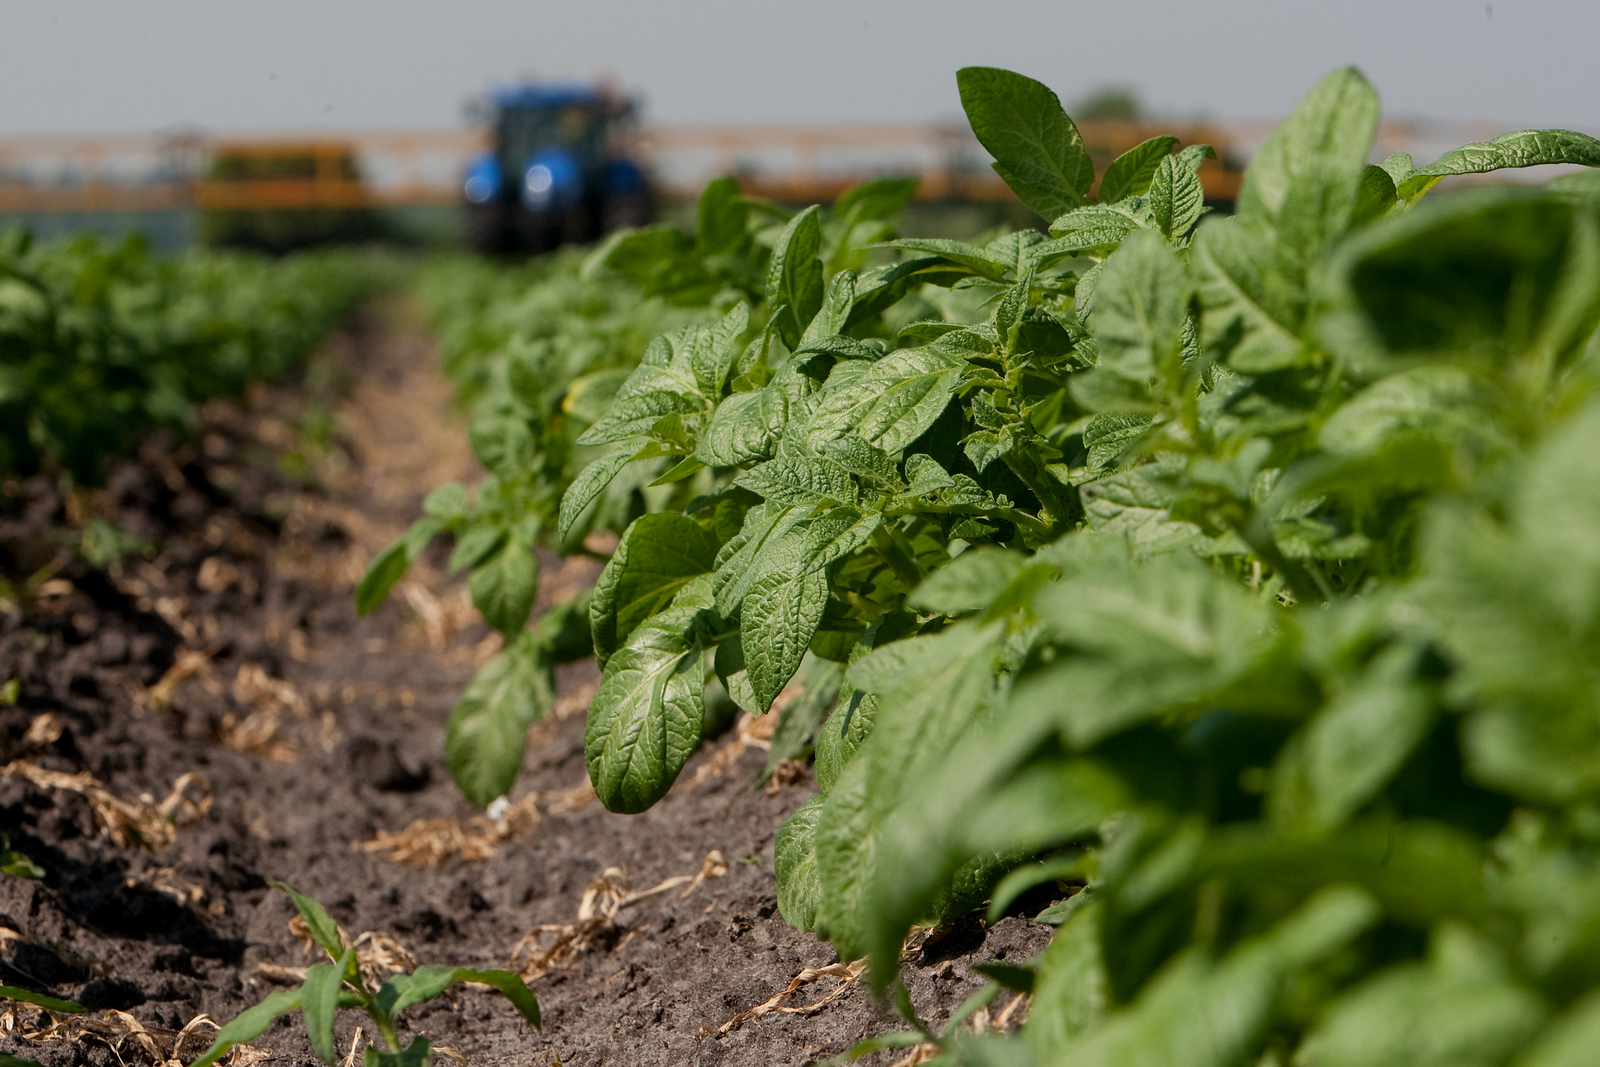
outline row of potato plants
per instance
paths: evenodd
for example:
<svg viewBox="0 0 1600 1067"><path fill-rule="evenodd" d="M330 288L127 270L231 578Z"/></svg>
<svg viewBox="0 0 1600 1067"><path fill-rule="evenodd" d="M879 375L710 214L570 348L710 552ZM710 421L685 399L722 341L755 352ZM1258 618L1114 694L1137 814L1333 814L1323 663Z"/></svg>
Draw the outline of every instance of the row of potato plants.
<svg viewBox="0 0 1600 1067"><path fill-rule="evenodd" d="M784 715L831 713L815 736L818 794L782 826L776 847L779 905L789 922L831 939L843 958L869 956L874 987L894 989L907 932L988 905L991 920L1046 885L1062 898L1036 917L1060 928L1040 958L1006 968L958 1017L1007 984L1033 996L1021 1035L935 1034L921 1024L887 1042L938 1042L945 1062L1116 1064L1581 1064L1600 1043L1600 552L1600 184L1592 173L1423 198L1444 177L1556 162L1600 166L1600 141L1563 130L1525 131L1453 151L1420 169L1404 154L1369 164L1379 111L1376 93L1353 69L1324 78L1256 154L1232 216L1208 218L1196 169L1209 150L1156 137L1096 173L1076 129L1048 87L1008 71L972 67L958 73L963 104L999 175L1051 225L978 243L879 239L898 261L867 269L866 249L839 243L853 203L753 232L750 202L708 191L695 238L662 227L625 235L596 256L640 288L714 313L656 338L573 445L590 449L557 509L556 538L584 530L617 484L664 490L628 521L580 621L604 670L585 733L590 777L607 808L636 813L660 800L719 715L707 689L761 715L810 660ZM520 668L504 668L452 729L513 747L549 695Z"/></svg>
<svg viewBox="0 0 1600 1067"><path fill-rule="evenodd" d="M655 450L618 477L612 446L588 438L641 362L650 362L666 337L764 301L767 262L793 211L742 195L733 178L710 182L699 199L693 236L667 224L623 233L596 250L562 252L518 266L460 257L438 262L420 275L417 286L439 345L442 366L469 412L469 442L488 473L473 493L452 482L427 497L422 520L373 561L356 595L362 613L375 609L435 536L451 534L450 572L467 571L473 601L489 625L506 636L506 647L479 672L454 709L447 738L447 765L466 796L481 807L508 793L522 764L526 731L554 702L554 666L593 655L588 594L550 609L529 629L539 578L534 545L610 559L597 535L620 535L642 515L679 511L714 484L709 470L692 479L670 471L671 453ZM834 270L862 264L868 245L895 235L888 218L908 201L915 183L895 179L866 183L810 216ZM561 513L562 496L583 471L593 489L576 512ZM606 483L598 486L596 460L612 465ZM726 725L734 705L722 699L719 723Z"/></svg>
<svg viewBox="0 0 1600 1067"><path fill-rule="evenodd" d="M343 249L308 252L275 260L235 252L199 251L171 257L156 255L137 237L110 244L91 236L35 243L24 230L0 232L0 474L7 477L47 471L92 484L104 476L107 459L128 453L145 434L160 428L180 435L194 430L196 406L213 397L237 395L251 382L276 378L293 368L363 299L393 274L368 255Z"/></svg>

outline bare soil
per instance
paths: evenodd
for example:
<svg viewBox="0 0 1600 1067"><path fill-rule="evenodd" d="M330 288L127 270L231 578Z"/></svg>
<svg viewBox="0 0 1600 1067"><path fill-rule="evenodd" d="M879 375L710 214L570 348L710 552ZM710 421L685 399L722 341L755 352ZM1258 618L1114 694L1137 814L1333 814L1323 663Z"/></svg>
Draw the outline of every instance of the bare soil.
<svg viewBox="0 0 1600 1067"><path fill-rule="evenodd" d="M15 700L0 704L0 828L47 873L41 881L0 875L0 982L84 1002L87 1016L59 1016L0 1001L0 1049L53 1066L189 1062L210 1043L211 1027L290 983L315 957L295 935L279 879L323 900L376 976L415 963L523 969L543 1007L543 1030L532 1029L497 995L467 987L411 1011L405 1022L473 1064L806 1064L823 1062L863 1037L902 1027L821 941L790 929L776 913L771 849L776 828L815 788L802 767L761 789L762 724L748 721L695 755L670 797L642 816L613 816L592 800L582 756L583 713L598 677L592 661L563 668L557 712L534 728L524 773L497 821L473 811L452 785L441 761L448 710L474 671L500 644L479 621L462 583L442 573L447 547L439 543L373 616L357 618L351 592L368 559L420 513L420 498L437 483L479 475L415 311L396 301L367 310L328 344L303 382L208 406L200 434L178 448L154 439L100 491L65 494L45 477L5 486L0 511L0 685L17 681ZM1010 917L988 930L974 919L908 952L903 976L922 1017L936 1025L983 983L973 964L1032 956L1047 940L1048 928ZM299 1016L287 1017L234 1057L235 1064L313 1061ZM149 546L102 570L87 564L77 546L93 518L106 519ZM597 564L543 557L542 602L555 602L593 582ZM359 1044L354 1014L338 1025L341 1052ZM990 1008L997 1023L1013 995L1005 992Z"/></svg>

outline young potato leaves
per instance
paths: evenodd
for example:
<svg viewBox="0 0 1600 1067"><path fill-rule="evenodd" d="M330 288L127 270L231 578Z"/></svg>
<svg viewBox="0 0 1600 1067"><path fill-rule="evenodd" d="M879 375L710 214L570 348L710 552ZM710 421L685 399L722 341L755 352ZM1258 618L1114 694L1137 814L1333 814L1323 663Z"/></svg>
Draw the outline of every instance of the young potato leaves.
<svg viewBox="0 0 1600 1067"><path fill-rule="evenodd" d="M1095 176L1092 162L1078 131L1052 90L1031 78L998 68L966 67L956 73L963 107L977 138L996 160L992 167L1021 200L1045 219L1053 219L1083 204Z"/></svg>
<svg viewBox="0 0 1600 1067"><path fill-rule="evenodd" d="M763 554L740 611L740 639L745 655L747 675L756 703L750 712L762 715L798 669L820 622L829 595L826 567L805 567L808 542L808 527L795 528Z"/></svg>
<svg viewBox="0 0 1600 1067"><path fill-rule="evenodd" d="M630 525L597 582L590 603L590 627L597 659L602 668L638 625L666 608L687 582L714 569L719 546L715 536L692 519L679 514L665 513L643 516Z"/></svg>
<svg viewBox="0 0 1600 1067"><path fill-rule="evenodd" d="M803 931L813 929L822 892L816 866L815 829L825 798L819 795L808 800L785 821L778 831L774 845L774 861L778 886L778 906L780 913L791 926Z"/></svg>
<svg viewBox="0 0 1600 1067"><path fill-rule="evenodd" d="M1277 246L1283 254L1302 263L1319 257L1347 230L1377 126L1379 105L1375 90L1357 70L1347 67L1329 74L1303 98L1287 118L1262 145L1248 166L1238 200L1238 215L1266 223L1275 231Z"/></svg>
<svg viewBox="0 0 1600 1067"><path fill-rule="evenodd" d="M610 811L630 814L644 811L665 795L701 738L705 708L705 674L702 645L693 633L702 608L698 598L691 598L691 606L674 606L640 624L609 660L589 713L585 736L585 758L597 796Z"/></svg>
<svg viewBox="0 0 1600 1067"><path fill-rule="evenodd" d="M847 386L824 389L807 423L807 438L817 445L852 433L888 453L901 451L924 433L934 423L954 393L965 363L956 357L932 346L897 351L876 362Z"/></svg>
<svg viewBox="0 0 1600 1067"><path fill-rule="evenodd" d="M767 274L766 299L778 322L780 335L791 349L797 347L806 328L823 305L824 293L823 267L819 255L821 249L820 208L813 206L791 219L775 243Z"/></svg>
<svg viewBox="0 0 1600 1067"><path fill-rule="evenodd" d="M548 653L532 631L522 631L480 669L451 712L446 738L446 763L451 775L469 801L481 808L508 793L523 762L528 728L548 711L554 699L554 685Z"/></svg>
<svg viewBox="0 0 1600 1067"><path fill-rule="evenodd" d="M1204 191L1199 175L1176 156L1166 156L1160 160L1148 188L1150 209L1160 230L1170 238L1183 238L1199 219L1204 209Z"/></svg>
<svg viewBox="0 0 1600 1067"><path fill-rule="evenodd" d="M1189 296L1189 283L1184 264L1160 235L1147 231L1130 237L1106 262L1099 284L1093 330L1101 354L1101 369L1133 382L1151 382L1160 375L1172 379L1182 337Z"/></svg>
<svg viewBox="0 0 1600 1067"><path fill-rule="evenodd" d="M1395 178L1398 196L1408 203L1415 203L1443 177L1549 164L1573 164L1600 168L1600 141L1589 135L1561 129L1522 130L1503 135L1491 141L1474 143L1446 152L1436 163Z"/></svg>
<svg viewBox="0 0 1600 1067"><path fill-rule="evenodd" d="M702 192L697 205L696 243L699 251L707 255L736 255L750 240L747 225L749 207L743 196L737 179L731 176L723 176L709 181Z"/></svg>
<svg viewBox="0 0 1600 1067"><path fill-rule="evenodd" d="M512 536L493 555L474 566L468 582L474 605L493 628L508 636L513 636L525 628L536 594L538 570L537 559L530 548Z"/></svg>
<svg viewBox="0 0 1600 1067"><path fill-rule="evenodd" d="M1107 169L1100 182L1097 198L1101 204L1111 204L1131 196L1143 195L1149 190L1158 168L1179 141L1175 136L1163 135L1148 139L1117 157Z"/></svg>
<svg viewBox="0 0 1600 1067"><path fill-rule="evenodd" d="M417 521L401 538L380 553L368 567L356 590L357 614L367 615L383 603L392 588L408 571L411 559L420 554L434 535L445 528L444 521L432 516L426 516Z"/></svg>
<svg viewBox="0 0 1600 1067"><path fill-rule="evenodd" d="M1222 344L1232 366L1249 375L1276 370L1295 364L1303 350L1300 338L1308 302L1308 270L1349 227L1378 120L1378 100L1369 83L1351 67L1324 77L1262 146L1247 169L1235 217L1205 225L1196 236L1195 259L1200 271L1205 345Z"/></svg>
<svg viewBox="0 0 1600 1067"><path fill-rule="evenodd" d="M557 528L558 538L565 540L586 509L602 494L615 476L633 458L634 449L624 448L607 454L587 464L565 491L560 504Z"/></svg>

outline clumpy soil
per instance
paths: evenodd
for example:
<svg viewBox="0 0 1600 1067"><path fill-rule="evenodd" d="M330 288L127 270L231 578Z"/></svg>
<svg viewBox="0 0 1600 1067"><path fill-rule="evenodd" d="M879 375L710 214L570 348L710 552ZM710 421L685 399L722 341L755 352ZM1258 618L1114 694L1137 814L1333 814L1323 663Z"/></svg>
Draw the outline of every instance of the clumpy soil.
<svg viewBox="0 0 1600 1067"><path fill-rule="evenodd" d="M804 767L759 788L761 725L749 722L699 751L668 798L641 816L613 816L592 800L582 755L583 714L598 677L592 661L562 668L557 710L533 730L524 772L496 821L477 814L452 785L441 760L448 711L475 669L499 648L443 565L448 546L437 543L374 615L357 617L351 591L369 559L417 516L428 488L479 475L415 311L397 301L366 310L324 347L305 382L206 407L199 435L178 447L158 439L111 471L105 490L67 493L46 477L6 485L0 503L0 777L0 829L46 872L39 881L0 874L0 982L83 1002L88 1015L53 1017L28 1005L0 1003L0 1049L54 1066L193 1060L210 1042L211 1027L294 982L315 957L295 934L278 879L323 900L376 977L416 963L523 969L544 1011L537 1030L494 993L465 986L406 1014L408 1028L474 1065L813 1064L902 1024L851 977L827 944L789 928L775 911L772 847L776 827L815 789ZM983 983L973 964L1033 956L1050 931L1023 918L1006 918L989 930L973 920L907 952L903 977L923 1018L936 1025ZM299 1017L285 1017L234 1057L235 1064L313 1061ZM565 599L595 580L595 562L542 557L541 603ZM364 1041L353 1013L337 1026L341 1056ZM127 548L133 551L103 568L85 561ZM1003 992L990 1008L998 1025L1013 994Z"/></svg>

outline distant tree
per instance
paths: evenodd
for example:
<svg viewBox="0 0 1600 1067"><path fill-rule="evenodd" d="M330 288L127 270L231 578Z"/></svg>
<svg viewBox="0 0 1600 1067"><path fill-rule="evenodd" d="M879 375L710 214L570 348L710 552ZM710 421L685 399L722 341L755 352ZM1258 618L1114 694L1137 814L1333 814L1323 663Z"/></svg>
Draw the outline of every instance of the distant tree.
<svg viewBox="0 0 1600 1067"><path fill-rule="evenodd" d="M1136 89L1123 85L1106 85L1094 89L1079 99L1071 110L1073 117L1080 120L1112 120L1133 121L1143 117L1144 109Z"/></svg>

